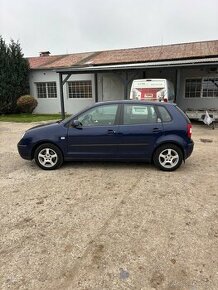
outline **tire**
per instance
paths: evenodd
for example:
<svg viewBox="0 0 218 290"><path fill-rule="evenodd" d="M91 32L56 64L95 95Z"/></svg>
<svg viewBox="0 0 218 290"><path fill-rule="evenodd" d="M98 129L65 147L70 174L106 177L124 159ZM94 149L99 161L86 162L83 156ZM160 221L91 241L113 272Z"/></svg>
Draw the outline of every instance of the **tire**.
<svg viewBox="0 0 218 290"><path fill-rule="evenodd" d="M35 150L34 157L36 164L41 168L45 170L53 170L58 168L62 165L63 161L63 156L61 150L56 146L50 143L46 143L41 145Z"/></svg>
<svg viewBox="0 0 218 290"><path fill-rule="evenodd" d="M177 145L171 144L164 144L159 147L156 150L153 157L153 161L156 167L164 171L173 171L180 167L182 163L183 159L183 155L182 151Z"/></svg>

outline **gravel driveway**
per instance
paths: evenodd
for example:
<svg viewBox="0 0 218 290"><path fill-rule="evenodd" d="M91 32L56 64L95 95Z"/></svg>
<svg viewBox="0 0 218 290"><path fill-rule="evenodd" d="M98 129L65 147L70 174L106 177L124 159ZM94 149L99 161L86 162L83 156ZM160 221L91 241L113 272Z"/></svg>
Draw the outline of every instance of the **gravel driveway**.
<svg viewBox="0 0 218 290"><path fill-rule="evenodd" d="M195 125L193 131L195 146L194 153L178 171L171 173L158 171L152 165L136 163L67 163L60 170L47 172L40 169L32 162L22 160L17 153L16 145L23 131L34 124L0 123L0 289L85 289L90 290L117 289L170 289L175 290L218 289L218 129L212 130L203 125Z"/></svg>

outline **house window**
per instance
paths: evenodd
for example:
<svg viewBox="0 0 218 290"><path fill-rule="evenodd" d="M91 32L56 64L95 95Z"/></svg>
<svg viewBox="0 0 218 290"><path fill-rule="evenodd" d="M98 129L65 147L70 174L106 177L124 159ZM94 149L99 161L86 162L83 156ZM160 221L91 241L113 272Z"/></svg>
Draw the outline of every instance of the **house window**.
<svg viewBox="0 0 218 290"><path fill-rule="evenodd" d="M68 82L68 94L69 98L92 98L92 84L91 80L88 80L84 81L74 81Z"/></svg>
<svg viewBox="0 0 218 290"><path fill-rule="evenodd" d="M185 89L185 97L188 98L205 98L210 97L208 98L214 97L218 97L218 78L212 77L209 78L205 77L206 78L187 79L186 78Z"/></svg>
<svg viewBox="0 0 218 290"><path fill-rule="evenodd" d="M40 98L57 98L57 91L56 82L39 82L41 83L36 83L37 93L37 97Z"/></svg>
<svg viewBox="0 0 218 290"><path fill-rule="evenodd" d="M194 79L186 79L185 88L185 97L188 98L200 98L201 96L201 84L202 80L201 78L198 78Z"/></svg>
<svg viewBox="0 0 218 290"><path fill-rule="evenodd" d="M218 97L218 78L203 78L202 83L202 97Z"/></svg>

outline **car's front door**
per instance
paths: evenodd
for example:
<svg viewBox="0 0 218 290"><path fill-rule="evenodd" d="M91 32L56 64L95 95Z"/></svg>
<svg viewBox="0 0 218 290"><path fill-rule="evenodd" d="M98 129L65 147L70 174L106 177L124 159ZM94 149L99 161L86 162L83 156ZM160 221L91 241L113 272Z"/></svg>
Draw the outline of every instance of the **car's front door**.
<svg viewBox="0 0 218 290"><path fill-rule="evenodd" d="M111 159L116 158L117 154L118 144L119 143L117 134L119 126L117 122L118 118L118 104L106 104L102 105L99 105L88 110L84 112L76 118L79 121L80 125L76 127L69 126L68 133L68 158L73 159Z"/></svg>
<svg viewBox="0 0 218 290"><path fill-rule="evenodd" d="M150 159L156 142L159 137L163 134L163 128L161 120L158 116L154 106L145 104L132 104L128 103L123 105L122 111L123 119L122 123L119 128L119 132L121 139L119 147L119 154L120 158L135 159Z"/></svg>

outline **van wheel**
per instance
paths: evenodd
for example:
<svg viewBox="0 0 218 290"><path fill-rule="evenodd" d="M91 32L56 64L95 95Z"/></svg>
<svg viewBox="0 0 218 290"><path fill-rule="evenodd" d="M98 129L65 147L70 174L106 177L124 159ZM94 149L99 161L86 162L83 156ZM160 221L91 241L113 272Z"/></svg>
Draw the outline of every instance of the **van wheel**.
<svg viewBox="0 0 218 290"><path fill-rule="evenodd" d="M49 143L47 143L40 145L35 151L34 158L37 165L41 168L45 170L53 170L58 168L62 165L63 161L63 157L62 153L58 147L54 145Z"/></svg>
<svg viewBox="0 0 218 290"><path fill-rule="evenodd" d="M173 144L164 144L157 148L157 149L154 154L153 159L153 161L156 167L164 171L173 171L180 167L182 163L183 159L183 154L181 149L177 146Z"/></svg>

